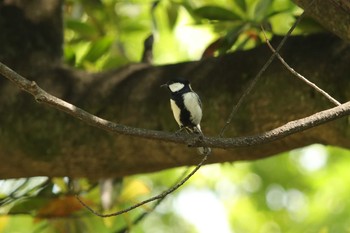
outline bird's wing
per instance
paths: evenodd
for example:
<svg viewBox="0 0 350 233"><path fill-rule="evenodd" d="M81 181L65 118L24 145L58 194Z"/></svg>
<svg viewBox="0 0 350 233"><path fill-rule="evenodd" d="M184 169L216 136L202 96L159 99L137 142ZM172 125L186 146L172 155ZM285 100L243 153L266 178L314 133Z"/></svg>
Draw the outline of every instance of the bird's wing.
<svg viewBox="0 0 350 233"><path fill-rule="evenodd" d="M193 92L197 98L198 103L201 108L202 108L202 103L197 93Z"/></svg>

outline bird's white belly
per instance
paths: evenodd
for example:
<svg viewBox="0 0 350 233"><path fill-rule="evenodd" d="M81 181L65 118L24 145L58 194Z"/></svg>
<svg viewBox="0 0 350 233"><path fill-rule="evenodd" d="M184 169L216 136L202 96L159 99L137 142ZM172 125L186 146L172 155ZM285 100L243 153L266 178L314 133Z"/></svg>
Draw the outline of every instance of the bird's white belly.
<svg viewBox="0 0 350 233"><path fill-rule="evenodd" d="M174 100L170 99L171 108L173 113L173 115L176 121L181 128L182 125L180 119L180 110L178 106L176 104Z"/></svg>
<svg viewBox="0 0 350 233"><path fill-rule="evenodd" d="M199 98L197 94L193 92L188 92L190 93L185 93L183 97L184 99L184 104L187 110L190 112L191 116L191 120L195 125L199 125L202 118L202 110L200 105Z"/></svg>

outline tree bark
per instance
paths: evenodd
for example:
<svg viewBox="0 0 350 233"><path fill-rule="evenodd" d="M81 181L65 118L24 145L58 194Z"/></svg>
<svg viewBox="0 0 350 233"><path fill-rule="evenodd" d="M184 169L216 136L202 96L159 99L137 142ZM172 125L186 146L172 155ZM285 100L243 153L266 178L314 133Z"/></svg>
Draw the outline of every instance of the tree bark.
<svg viewBox="0 0 350 233"><path fill-rule="evenodd" d="M153 171L179 166L195 164L201 157L196 154L195 149L180 145L118 135L113 135L87 125L59 111L37 103L28 95L22 92L2 78L0 93L0 117L1 127L0 158L7 163L0 163L0 177L5 178L43 175L99 178L101 177L120 176ZM150 129L176 131L177 127L170 111L168 92L158 87L170 78L180 76L191 79L193 88L201 95L204 106L204 117L201 125L207 136L217 136L231 109L253 77L271 54L266 45L255 49L200 61L155 67L141 64L130 65L118 70L97 74L90 74L60 67L32 78L47 91L90 112L103 118L127 125ZM290 121L310 115L324 109L332 107L331 103L289 73L279 62L274 61L232 121L232 125L225 135L231 137L257 134L274 128ZM282 55L291 66L327 91L341 102L349 101L348 82L346 75L349 71L350 48L334 37L327 35L291 38L284 48ZM347 120L341 119L334 122L263 145L229 150L214 149L209 161L211 163L258 159L314 143L322 143L349 148Z"/></svg>
<svg viewBox="0 0 350 233"><path fill-rule="evenodd" d="M12 29L4 28L0 38L1 60L28 78L35 81L48 92L105 119L130 126L175 132L178 128L170 112L169 96L166 90L159 88L160 84L164 83L171 78L181 76L189 79L194 89L201 96L204 107L202 126L205 135L212 136L218 135L232 108L256 74L271 54L270 50L264 45L248 51L242 51L215 58L156 67L144 64L132 64L116 70L95 74L75 70L60 64L61 55L62 33L59 25L61 21L59 9L61 1L57 1L53 8L47 7L55 13L46 15L48 24L53 27L53 32L44 31L35 35L20 34L21 27L10 33ZM112 134L90 126L59 111L38 103L30 96L20 90L4 78L0 78L0 161L0 179L9 178L39 176L64 176L96 178L115 177L160 170L179 166L196 164L201 158L194 149L181 145ZM225 135L229 137L253 135L275 128L289 121L304 117L333 106L330 102L290 74L279 62L274 61L233 119L231 126ZM349 72L350 46L333 36L320 34L306 37L292 37L280 53L292 67L328 92L342 103L349 100L349 84L347 76ZM350 148L348 122L345 118L264 145L226 150L214 149L209 161L211 163L258 159L314 143L320 143ZM36 21L34 16L27 15L26 4L21 4L21 0L13 1L8 0L0 5L0 26L4 27L8 20L3 12L15 10L18 17L34 27L46 21ZM8 41L4 34L17 39L16 43ZM19 38L26 38L26 46L20 44ZM41 45L40 40L47 41L48 45ZM21 50L26 50L21 54L15 54ZM272 42L279 43L279 37Z"/></svg>
<svg viewBox="0 0 350 233"><path fill-rule="evenodd" d="M305 10L306 14L313 18L329 31L333 33L341 38L346 41L350 42L350 2L347 0L293 0L295 3ZM311 1L313 3L310 5Z"/></svg>
<svg viewBox="0 0 350 233"><path fill-rule="evenodd" d="M19 72L25 74L35 74L47 69L51 69L52 65L60 64L63 53L63 37L62 0L5 0L0 2L0 26L1 30L0 37L0 61L1 61L17 70Z"/></svg>

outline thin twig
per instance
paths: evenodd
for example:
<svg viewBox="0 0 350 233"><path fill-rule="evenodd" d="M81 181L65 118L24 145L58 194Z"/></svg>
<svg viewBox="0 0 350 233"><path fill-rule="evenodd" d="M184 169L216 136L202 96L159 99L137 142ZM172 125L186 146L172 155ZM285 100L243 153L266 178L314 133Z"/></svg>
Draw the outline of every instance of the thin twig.
<svg viewBox="0 0 350 233"><path fill-rule="evenodd" d="M256 84L262 75L268 67L272 62L276 56L276 54L275 53L270 56L270 57L264 65L253 79L246 90L245 90L243 94L236 105L234 105L228 118L225 124L221 130L219 134L222 138L224 134L232 120L233 116L235 115L237 111ZM276 49L278 53L284 44L294 30L297 25L298 25L304 16L305 12L306 11L304 11L295 22L292 26L279 44ZM308 7L312 5L313 1L312 1Z"/></svg>
<svg viewBox="0 0 350 233"><path fill-rule="evenodd" d="M151 209L145 212L140 215L135 219L133 221L130 225L135 225L139 223L141 221L156 209L157 206L162 203L166 196L162 198L157 200L155 204L153 205ZM174 183L172 186L174 186L178 183L183 179L187 176L186 175L190 169L190 167L188 167L182 174ZM127 232L129 229L129 227L127 226L115 232L116 233L127 233Z"/></svg>
<svg viewBox="0 0 350 233"><path fill-rule="evenodd" d="M127 208L120 211L109 214L102 214L97 212L81 200L77 194L76 197L82 205L86 208L92 213L97 216L105 218L109 217L116 216L123 214L132 210L147 203L157 200L165 198L168 195L176 190L180 187L195 174L207 159L208 155L204 155L202 159L198 165L183 179L178 183L169 189L165 191L160 194L145 200Z"/></svg>
<svg viewBox="0 0 350 233"><path fill-rule="evenodd" d="M315 89L316 91L320 93L324 96L331 102L335 104L336 106L340 106L342 104L339 102L322 89L320 88L315 84L307 79L303 76L297 72L291 67L288 64L273 47L267 37L264 30L263 26L261 26L262 28L263 34L265 38L267 44L271 50L277 57L281 62L291 73L304 82L308 85Z"/></svg>

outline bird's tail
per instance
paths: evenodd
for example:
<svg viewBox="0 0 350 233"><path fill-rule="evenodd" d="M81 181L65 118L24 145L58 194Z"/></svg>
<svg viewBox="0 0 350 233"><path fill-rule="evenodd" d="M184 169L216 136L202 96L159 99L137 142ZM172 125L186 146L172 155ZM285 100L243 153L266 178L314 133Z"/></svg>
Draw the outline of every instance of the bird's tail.
<svg viewBox="0 0 350 233"><path fill-rule="evenodd" d="M211 148L209 147L197 147L197 150L200 155L209 155L211 152ZM203 138L204 136L204 135L202 131L201 132L201 128L200 125L196 125L198 126L194 127L194 132L200 134Z"/></svg>
<svg viewBox="0 0 350 233"><path fill-rule="evenodd" d="M197 150L200 155L209 155L211 152L211 148L209 147L197 147Z"/></svg>

